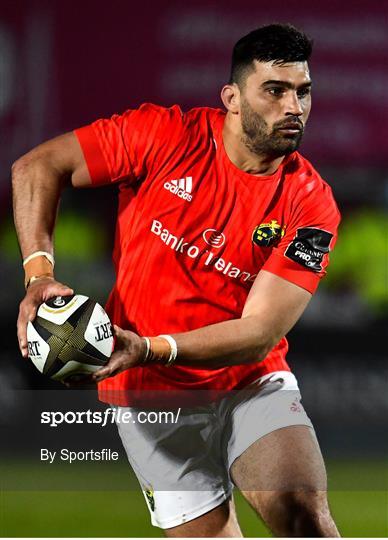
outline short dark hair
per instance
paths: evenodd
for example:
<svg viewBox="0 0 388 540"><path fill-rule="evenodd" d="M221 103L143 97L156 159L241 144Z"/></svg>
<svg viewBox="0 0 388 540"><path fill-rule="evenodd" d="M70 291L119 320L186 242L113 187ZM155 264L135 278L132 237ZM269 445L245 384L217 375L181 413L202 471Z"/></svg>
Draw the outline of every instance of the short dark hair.
<svg viewBox="0 0 388 540"><path fill-rule="evenodd" d="M261 62L273 62L280 65L291 62L307 61L311 55L313 42L307 35L290 24L271 24L254 30L239 40L235 45L233 49L230 82L239 84L243 83L248 73L254 69L254 60Z"/></svg>

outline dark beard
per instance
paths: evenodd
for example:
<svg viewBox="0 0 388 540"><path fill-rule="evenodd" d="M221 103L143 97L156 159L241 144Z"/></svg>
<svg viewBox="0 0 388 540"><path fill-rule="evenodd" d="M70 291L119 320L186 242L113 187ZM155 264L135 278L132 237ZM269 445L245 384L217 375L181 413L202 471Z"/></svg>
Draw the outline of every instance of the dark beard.
<svg viewBox="0 0 388 540"><path fill-rule="evenodd" d="M254 112L246 100L241 101L241 119L243 134L242 141L247 148L253 153L257 155L265 155L271 158L277 158L291 153L298 149L303 135L303 128L298 134L287 136L276 130L278 126L276 123L270 133L268 125L265 121L258 113ZM290 116L287 121L300 123L297 117Z"/></svg>

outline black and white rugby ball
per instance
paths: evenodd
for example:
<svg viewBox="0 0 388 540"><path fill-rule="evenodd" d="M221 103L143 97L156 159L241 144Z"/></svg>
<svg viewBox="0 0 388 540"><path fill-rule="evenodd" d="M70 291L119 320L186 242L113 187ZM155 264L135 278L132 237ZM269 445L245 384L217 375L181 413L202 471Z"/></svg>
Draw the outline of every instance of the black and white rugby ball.
<svg viewBox="0 0 388 540"><path fill-rule="evenodd" d="M63 381L72 376L80 376L92 373L108 362L113 349L113 338L111 322L104 309L98 303L83 295L73 295L64 297L59 296L51 299L40 305L35 320L28 323L27 332L29 357L40 372L55 380Z"/></svg>

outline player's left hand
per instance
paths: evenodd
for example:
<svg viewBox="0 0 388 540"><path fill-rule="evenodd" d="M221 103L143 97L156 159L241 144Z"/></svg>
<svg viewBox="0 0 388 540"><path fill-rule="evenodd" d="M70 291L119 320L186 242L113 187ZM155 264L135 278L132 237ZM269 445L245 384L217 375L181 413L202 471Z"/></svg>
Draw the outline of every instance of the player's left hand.
<svg viewBox="0 0 388 540"><path fill-rule="evenodd" d="M95 382L99 382L105 379L116 375L129 368L137 366L143 363L146 353L146 343L143 339L132 331L124 330L116 325L113 325L113 329L115 338L115 345L114 350L107 364L92 375L92 378Z"/></svg>

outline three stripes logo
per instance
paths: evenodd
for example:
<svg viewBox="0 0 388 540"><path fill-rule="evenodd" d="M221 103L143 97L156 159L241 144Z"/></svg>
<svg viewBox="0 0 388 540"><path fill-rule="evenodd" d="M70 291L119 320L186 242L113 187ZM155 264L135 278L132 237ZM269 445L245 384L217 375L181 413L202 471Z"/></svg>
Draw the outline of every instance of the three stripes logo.
<svg viewBox="0 0 388 540"><path fill-rule="evenodd" d="M163 187L167 190L171 192L172 194L176 195L186 201L191 202L192 198L191 191L192 193L192 178L193 177L189 176L184 178L169 181L165 182Z"/></svg>

